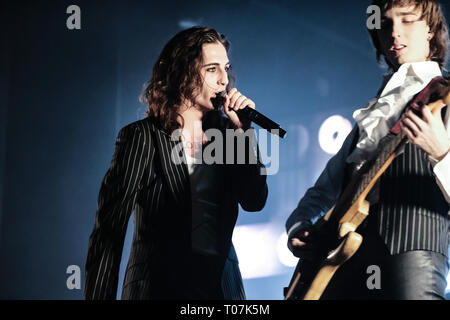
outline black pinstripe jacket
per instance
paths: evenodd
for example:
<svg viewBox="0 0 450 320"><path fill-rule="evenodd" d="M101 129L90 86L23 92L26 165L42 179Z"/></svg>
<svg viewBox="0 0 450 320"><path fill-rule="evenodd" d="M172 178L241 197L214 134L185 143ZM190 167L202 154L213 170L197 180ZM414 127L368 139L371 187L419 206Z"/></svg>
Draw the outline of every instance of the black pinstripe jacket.
<svg viewBox="0 0 450 320"><path fill-rule="evenodd" d="M191 248L191 214L189 174L185 163L175 164L171 159L172 150L178 142L172 141L169 134L160 128L154 118L149 117L130 124L120 130L118 135L111 165L104 178L100 190L94 228L89 240L85 279L85 299L115 299L117 290L119 269L128 220L133 211L134 232L132 246L124 280L122 295L122 299L142 299L182 297L183 283L188 275L189 255ZM255 165L221 165L219 170L226 170L226 181L221 181L229 192L221 208L221 257L224 263L230 251L232 232L238 215L238 202L245 211L259 211L264 207L268 192L265 175L260 175L259 171L263 165L259 162ZM225 273L230 272L235 274L225 274L223 279L235 279L237 262L230 267L225 268ZM231 283L223 287L241 289ZM226 298L236 293L224 292ZM173 153L175 157L179 157L179 153Z"/></svg>

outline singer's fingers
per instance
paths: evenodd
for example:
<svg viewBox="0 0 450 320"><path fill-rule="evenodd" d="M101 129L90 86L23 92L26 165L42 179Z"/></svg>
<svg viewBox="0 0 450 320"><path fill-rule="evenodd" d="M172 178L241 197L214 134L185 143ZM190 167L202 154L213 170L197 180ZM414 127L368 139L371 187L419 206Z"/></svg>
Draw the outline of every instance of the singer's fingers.
<svg viewBox="0 0 450 320"><path fill-rule="evenodd" d="M248 98L243 95L241 95L236 101L235 105L234 110L238 110L244 108L246 105L245 106L244 102L249 100Z"/></svg>
<svg viewBox="0 0 450 320"><path fill-rule="evenodd" d="M236 102L242 94L239 92L237 91L231 96L229 108L234 109L235 111L236 103Z"/></svg>
<svg viewBox="0 0 450 320"><path fill-rule="evenodd" d="M230 115L233 110L231 108L231 98L227 96L225 98L225 102L223 104L223 110L226 115L230 117Z"/></svg>
<svg viewBox="0 0 450 320"><path fill-rule="evenodd" d="M233 88L231 89L227 92L227 96L231 97L234 93L238 91L237 88Z"/></svg>
<svg viewBox="0 0 450 320"><path fill-rule="evenodd" d="M225 94L224 99L225 99L223 103L224 111L227 112L229 107L230 101L230 99L227 94L226 96Z"/></svg>
<svg viewBox="0 0 450 320"><path fill-rule="evenodd" d="M230 109L224 107L224 112L230 120L235 127L237 128L241 128L242 126L242 124L237 114L234 110Z"/></svg>
<svg viewBox="0 0 450 320"><path fill-rule="evenodd" d="M228 101L229 102L228 105L225 106L225 103L224 106L225 107L229 108L232 107L231 102L231 97L237 92L239 91L235 88L232 88L232 89L228 91L225 97Z"/></svg>
<svg viewBox="0 0 450 320"><path fill-rule="evenodd" d="M247 98L241 103L241 104L239 108L240 109L247 107L247 106L253 109L255 109L255 104L251 99Z"/></svg>

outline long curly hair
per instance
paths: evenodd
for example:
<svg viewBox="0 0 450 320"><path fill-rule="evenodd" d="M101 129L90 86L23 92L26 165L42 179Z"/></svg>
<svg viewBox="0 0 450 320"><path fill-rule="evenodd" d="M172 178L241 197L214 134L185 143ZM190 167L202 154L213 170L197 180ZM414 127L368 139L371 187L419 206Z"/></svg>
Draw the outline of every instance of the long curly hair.
<svg viewBox="0 0 450 320"><path fill-rule="evenodd" d="M444 69L446 62L447 64L449 42L448 27L441 6L437 0L373 0L372 4L380 7L381 11L384 13L393 7L398 7L413 6L416 8L421 10L422 16L421 18L425 20L430 28L430 32L434 33L434 37L430 40L430 51L429 60L438 62L441 69ZM380 62L382 56L390 69L394 69L394 66L385 58L380 45L376 29L368 29L373 43L376 49L377 60Z"/></svg>
<svg viewBox="0 0 450 320"><path fill-rule="evenodd" d="M200 68L203 62L202 49L203 45L209 43L221 43L228 53L230 45L226 37L215 30L208 27L197 26L182 31L175 35L164 47L153 68L152 76L149 82L147 82L145 88L140 97L140 101L147 104L147 116L151 116L155 118L162 128L170 132L183 126L177 120L178 116L182 118L179 112L180 105L183 99L190 100L193 104L199 91L195 88L201 88L203 81L200 72Z"/></svg>

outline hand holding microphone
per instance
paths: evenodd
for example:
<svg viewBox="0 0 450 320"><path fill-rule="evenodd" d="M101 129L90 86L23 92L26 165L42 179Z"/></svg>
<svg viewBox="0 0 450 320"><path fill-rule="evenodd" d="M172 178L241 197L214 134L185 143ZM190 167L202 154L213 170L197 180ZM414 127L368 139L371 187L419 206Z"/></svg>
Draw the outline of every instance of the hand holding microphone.
<svg viewBox="0 0 450 320"><path fill-rule="evenodd" d="M220 92L224 99L223 102L223 106L224 112L229 118L237 128L248 129L250 126L250 120L243 117L239 118L238 111L248 107L255 110L255 103L251 100L245 96L240 93L236 88L232 88L228 93L224 92Z"/></svg>
<svg viewBox="0 0 450 320"><path fill-rule="evenodd" d="M224 91L219 94L217 98L223 106L224 112L237 128L246 129L250 127L250 122L253 122L272 133L279 135L282 139L287 132L277 124L257 111L256 111L254 102L250 99L243 95L235 88L232 88L228 93Z"/></svg>

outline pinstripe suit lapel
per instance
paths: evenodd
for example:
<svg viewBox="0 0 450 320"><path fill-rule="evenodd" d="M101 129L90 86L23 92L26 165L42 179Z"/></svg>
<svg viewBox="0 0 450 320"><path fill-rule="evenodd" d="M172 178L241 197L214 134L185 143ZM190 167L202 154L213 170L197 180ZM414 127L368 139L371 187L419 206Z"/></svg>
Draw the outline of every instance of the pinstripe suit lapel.
<svg viewBox="0 0 450 320"><path fill-rule="evenodd" d="M184 156L182 152L181 145L179 142L172 141L168 134L157 128L155 128L156 145L161 162L164 177L176 202L183 202L190 193L189 178L188 170L185 161Z"/></svg>

